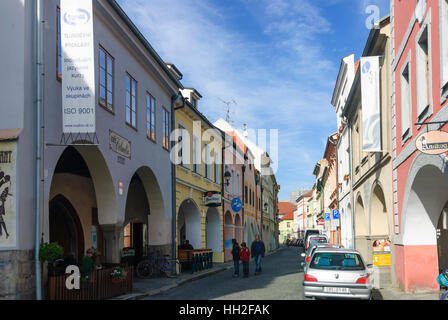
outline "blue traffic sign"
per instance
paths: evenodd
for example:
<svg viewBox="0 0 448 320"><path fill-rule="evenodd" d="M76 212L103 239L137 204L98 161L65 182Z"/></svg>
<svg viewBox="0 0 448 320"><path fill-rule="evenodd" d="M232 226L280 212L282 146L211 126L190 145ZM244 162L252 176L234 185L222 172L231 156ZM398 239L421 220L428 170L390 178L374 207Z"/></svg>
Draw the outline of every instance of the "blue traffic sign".
<svg viewBox="0 0 448 320"><path fill-rule="evenodd" d="M325 213L324 218L325 216L325 221L330 221L330 213Z"/></svg>
<svg viewBox="0 0 448 320"><path fill-rule="evenodd" d="M340 218L340 214L338 209L334 209L336 210L333 210L333 219L338 219Z"/></svg>
<svg viewBox="0 0 448 320"><path fill-rule="evenodd" d="M238 198L234 198L231 202L231 206L233 211L237 213L238 212L242 209L242 203L241 199L237 197Z"/></svg>

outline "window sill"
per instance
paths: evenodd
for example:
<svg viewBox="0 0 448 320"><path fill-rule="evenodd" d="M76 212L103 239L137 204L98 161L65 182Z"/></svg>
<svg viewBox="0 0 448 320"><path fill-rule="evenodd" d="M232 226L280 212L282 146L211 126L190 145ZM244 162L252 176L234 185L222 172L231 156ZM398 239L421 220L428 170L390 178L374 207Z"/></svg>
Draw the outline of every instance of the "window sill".
<svg viewBox="0 0 448 320"><path fill-rule="evenodd" d="M138 132L137 128L133 126L127 122L125 122L126 126L127 126L137 132Z"/></svg>
<svg viewBox="0 0 448 320"><path fill-rule="evenodd" d="M190 172L191 170L187 167L183 166L185 165L179 164L178 163L177 168L178 168L186 172Z"/></svg>
<svg viewBox="0 0 448 320"><path fill-rule="evenodd" d="M99 107L112 115L116 116L115 115L115 111L114 113L113 108L112 110L103 105L103 104L100 103L97 105L101 106Z"/></svg>
<svg viewBox="0 0 448 320"><path fill-rule="evenodd" d="M151 138L147 135L148 136L146 136L148 140L155 144L157 144L156 140Z"/></svg>
<svg viewBox="0 0 448 320"><path fill-rule="evenodd" d="M432 114L430 111L432 110L432 106L431 105L427 105L424 109L420 114L417 119L418 124L419 123L422 123L426 121L428 118L432 116ZM421 129L422 125L418 125L417 128L419 130Z"/></svg>
<svg viewBox="0 0 448 320"><path fill-rule="evenodd" d="M401 143L403 147L409 139L410 140L412 136L410 132L410 129L407 129L403 135L402 134L401 141L402 139Z"/></svg>
<svg viewBox="0 0 448 320"><path fill-rule="evenodd" d="M202 178L202 175L200 173L193 171L192 170L192 175L198 178Z"/></svg>
<svg viewBox="0 0 448 320"><path fill-rule="evenodd" d="M442 86L441 91L441 105L445 103L448 97L448 82L447 82Z"/></svg>

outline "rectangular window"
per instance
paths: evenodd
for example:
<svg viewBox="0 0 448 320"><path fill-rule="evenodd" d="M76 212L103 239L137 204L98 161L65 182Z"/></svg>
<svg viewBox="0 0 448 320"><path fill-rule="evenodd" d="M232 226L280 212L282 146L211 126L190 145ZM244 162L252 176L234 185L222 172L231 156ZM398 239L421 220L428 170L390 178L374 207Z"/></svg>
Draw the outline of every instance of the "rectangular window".
<svg viewBox="0 0 448 320"><path fill-rule="evenodd" d="M417 40L416 47L416 65L417 71L416 75L417 79L417 95L418 99L417 108L417 115L420 122L427 112L430 105L430 63L429 40L429 36L428 25L426 25Z"/></svg>
<svg viewBox="0 0 448 320"><path fill-rule="evenodd" d="M248 188L249 187L245 186L244 193L245 201L244 201L247 205L248 201Z"/></svg>
<svg viewBox="0 0 448 320"><path fill-rule="evenodd" d="M163 119L162 123L163 133L163 141L162 145L165 149L169 150L169 112L163 107L162 119Z"/></svg>
<svg viewBox="0 0 448 320"><path fill-rule="evenodd" d="M99 50L99 104L108 110L113 112L113 75L114 59L104 48L100 47Z"/></svg>
<svg viewBox="0 0 448 320"><path fill-rule="evenodd" d="M232 195L235 195L235 173L233 169L232 169L231 173L232 179Z"/></svg>
<svg viewBox="0 0 448 320"><path fill-rule="evenodd" d="M205 165L204 163L205 169L205 176L207 179L211 179L211 172L210 155L210 150L209 146L205 143L204 145L205 159Z"/></svg>
<svg viewBox="0 0 448 320"><path fill-rule="evenodd" d="M448 89L448 0L440 0L440 38L441 74L441 87L442 95L446 93Z"/></svg>
<svg viewBox="0 0 448 320"><path fill-rule="evenodd" d="M60 80L62 79L62 57L61 38L61 17L60 8L58 5L57 10L57 27L56 25L57 33L57 53L56 57L57 57L56 65L57 75L57 79Z"/></svg>
<svg viewBox="0 0 448 320"><path fill-rule="evenodd" d="M220 166L219 164L215 162L214 165L214 175L215 183L220 183L220 171L219 173Z"/></svg>
<svg viewBox="0 0 448 320"><path fill-rule="evenodd" d="M411 125L411 98L410 75L410 63L407 63L404 68L401 74L401 123L402 129L401 127L402 140L406 139L409 133Z"/></svg>
<svg viewBox="0 0 448 320"><path fill-rule="evenodd" d="M237 177L237 182L236 180L237 186L237 194L235 194L239 197L241 195L240 182L240 175L238 172Z"/></svg>
<svg viewBox="0 0 448 320"><path fill-rule="evenodd" d="M180 161L180 165L183 166L185 166L185 164L183 160L183 139L182 131L185 129L183 126L179 125L178 127L179 131L178 136L178 141L177 145L178 151L177 150L178 157Z"/></svg>
<svg viewBox="0 0 448 320"><path fill-rule="evenodd" d="M137 82L128 74L126 74L126 123L132 127L137 128L136 116L137 110L136 98Z"/></svg>
<svg viewBox="0 0 448 320"><path fill-rule="evenodd" d="M200 144L200 140L197 136L193 136L193 172L200 174L200 166L201 160L200 162L201 156Z"/></svg>
<svg viewBox="0 0 448 320"><path fill-rule="evenodd" d="M155 130L155 115L156 101L154 97L148 92L147 93L146 101L147 113L147 118L146 116L147 124L147 137L153 141L156 141Z"/></svg>

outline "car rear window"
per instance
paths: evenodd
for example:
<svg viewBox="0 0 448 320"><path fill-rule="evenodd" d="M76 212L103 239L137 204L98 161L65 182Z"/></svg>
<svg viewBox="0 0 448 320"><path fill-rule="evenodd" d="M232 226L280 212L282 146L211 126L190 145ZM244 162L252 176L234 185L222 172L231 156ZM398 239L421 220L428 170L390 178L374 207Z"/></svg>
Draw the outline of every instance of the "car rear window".
<svg viewBox="0 0 448 320"><path fill-rule="evenodd" d="M319 238L311 238L309 243L311 247L312 246L313 246L317 244L323 243L327 243L328 241L325 237L321 237Z"/></svg>
<svg viewBox="0 0 448 320"><path fill-rule="evenodd" d="M350 253L328 252L319 252L314 255L310 264L310 268L318 269L331 270L364 270L365 267L359 254Z"/></svg>

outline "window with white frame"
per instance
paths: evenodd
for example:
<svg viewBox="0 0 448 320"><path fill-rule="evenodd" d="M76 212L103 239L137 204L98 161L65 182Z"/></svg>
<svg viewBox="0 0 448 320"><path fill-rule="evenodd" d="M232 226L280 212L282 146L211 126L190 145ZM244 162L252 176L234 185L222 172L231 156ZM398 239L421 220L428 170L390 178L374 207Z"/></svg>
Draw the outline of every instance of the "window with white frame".
<svg viewBox="0 0 448 320"><path fill-rule="evenodd" d="M210 149L207 143L204 144L205 160L205 177L209 179L211 178L211 173L210 156Z"/></svg>
<svg viewBox="0 0 448 320"><path fill-rule="evenodd" d="M426 21L416 39L416 65L417 99L417 115L419 121L423 119L427 112L430 106L430 76L431 78L430 69L430 39L429 25Z"/></svg>
<svg viewBox="0 0 448 320"><path fill-rule="evenodd" d="M201 153L200 146L200 139L195 134L193 137L193 172L200 174L200 162L201 164L200 157Z"/></svg>
<svg viewBox="0 0 448 320"><path fill-rule="evenodd" d="M236 195L239 197L241 195L240 184L240 176L238 172L237 174L237 178L236 182L237 186L237 191Z"/></svg>
<svg viewBox="0 0 448 320"><path fill-rule="evenodd" d="M439 0L440 14L440 41L441 71L440 69L441 75L441 90L442 94L448 93L448 0Z"/></svg>
<svg viewBox="0 0 448 320"><path fill-rule="evenodd" d="M411 99L411 83L410 62L407 62L401 72L401 115L401 126L402 142L409 136L411 125L411 106L412 108Z"/></svg>
<svg viewBox="0 0 448 320"><path fill-rule="evenodd" d="M235 195L235 173L233 169L232 169L231 173L232 179L232 194Z"/></svg>

